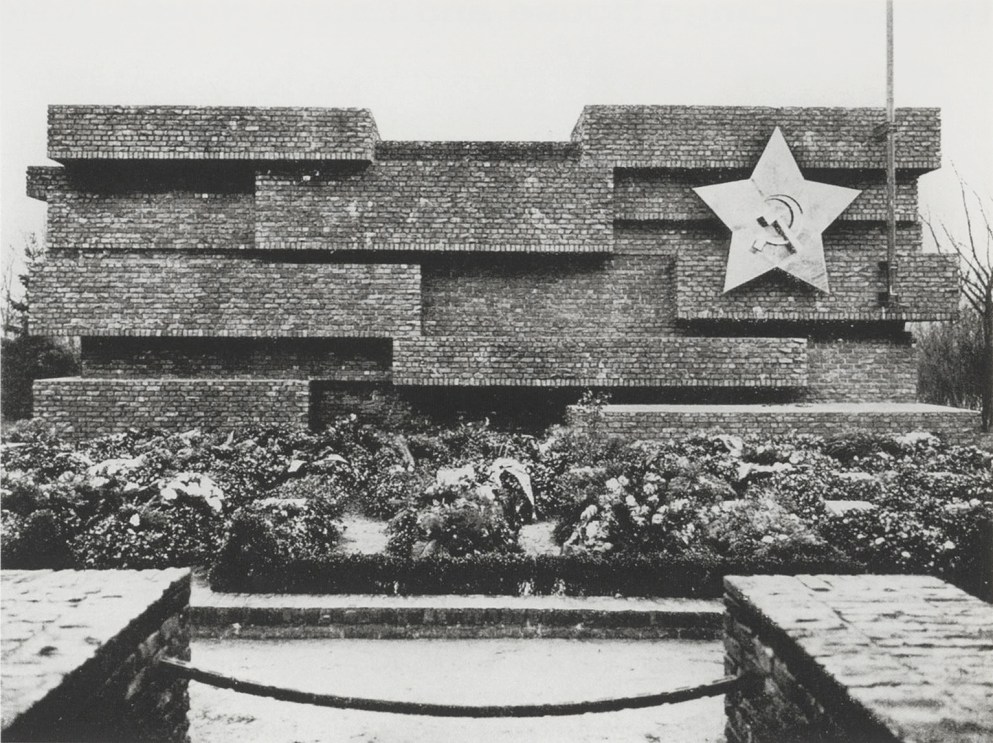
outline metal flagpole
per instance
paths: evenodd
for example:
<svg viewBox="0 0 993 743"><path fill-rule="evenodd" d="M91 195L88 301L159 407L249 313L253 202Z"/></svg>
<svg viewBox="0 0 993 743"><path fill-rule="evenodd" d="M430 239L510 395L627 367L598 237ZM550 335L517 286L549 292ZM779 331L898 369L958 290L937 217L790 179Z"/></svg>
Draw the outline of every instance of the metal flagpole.
<svg viewBox="0 0 993 743"><path fill-rule="evenodd" d="M894 65L893 0L887 0L887 88L886 131L887 209L887 251L886 296L888 306L896 304L898 299L895 293L896 255L896 186L895 141L894 78Z"/></svg>

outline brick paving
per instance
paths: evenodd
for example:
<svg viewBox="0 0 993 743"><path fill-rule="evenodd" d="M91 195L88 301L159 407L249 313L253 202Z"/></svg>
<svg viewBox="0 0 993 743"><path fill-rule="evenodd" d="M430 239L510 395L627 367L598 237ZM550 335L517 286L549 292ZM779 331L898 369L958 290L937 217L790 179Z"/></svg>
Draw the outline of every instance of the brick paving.
<svg viewBox="0 0 993 743"><path fill-rule="evenodd" d="M767 725L779 726L788 713L800 721L806 731L831 731L826 739L849 739L853 729L874 740L966 742L993 740L993 607L938 579L924 576L824 576L777 576L732 577L727 579L729 671L754 670L766 679L761 699L733 699L729 712L729 740L774 740L785 733L781 727L762 734Z"/></svg>
<svg viewBox="0 0 993 743"><path fill-rule="evenodd" d="M141 625L137 622L157 602L182 590L189 571L181 569L135 571L125 570L83 571L63 570L3 571L0 575L2 594L2 638L0 642L0 659L2 663L2 715L4 731L42 700L75 693L69 690L86 685L82 680L99 681L103 675L96 666L107 665L110 646L116 647L121 634ZM142 635L135 644L146 638Z"/></svg>

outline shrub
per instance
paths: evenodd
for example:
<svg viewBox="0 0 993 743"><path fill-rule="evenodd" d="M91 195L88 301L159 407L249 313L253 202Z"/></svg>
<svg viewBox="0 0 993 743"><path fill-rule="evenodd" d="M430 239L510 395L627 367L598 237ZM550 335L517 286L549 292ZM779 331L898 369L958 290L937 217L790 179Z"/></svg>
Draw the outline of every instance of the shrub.
<svg viewBox="0 0 993 743"><path fill-rule="evenodd" d="M884 452L890 455L899 455L904 452L898 441L892 436L865 430L852 430L826 438L823 447L824 453L846 464L858 458L863 458L877 453Z"/></svg>
<svg viewBox="0 0 993 743"><path fill-rule="evenodd" d="M235 581L253 581L258 576L269 576L278 566L295 561L328 559L339 542L342 534L340 519L341 504L329 497L318 496L306 499L271 498L240 509L233 515L212 565L212 575L219 585L228 585Z"/></svg>
<svg viewBox="0 0 993 743"><path fill-rule="evenodd" d="M21 518L12 513L5 512L2 521L2 557L5 569L62 569L72 567L74 563L74 558L69 546L65 529L55 513L48 509L41 509Z"/></svg>
<svg viewBox="0 0 993 743"><path fill-rule="evenodd" d="M773 558L783 560L831 556L841 558L841 553L829 548L820 535L812 529L808 521L771 498L766 497L740 501L716 510L705 528L704 543L720 555L734 560L747 559L766 559Z"/></svg>
<svg viewBox="0 0 993 743"><path fill-rule="evenodd" d="M880 572L923 573L939 576L988 601L993 601L993 505L976 499L943 501L937 498L904 496L907 500L896 507L886 504L870 511L857 511L827 518L820 529L827 540L848 555Z"/></svg>
<svg viewBox="0 0 993 743"><path fill-rule="evenodd" d="M390 519L413 501L419 493L423 491L430 480L430 476L421 471L412 470L394 462L373 469L349 501L349 505L368 517L380 519Z"/></svg>
<svg viewBox="0 0 993 743"><path fill-rule="evenodd" d="M46 337L20 335L13 338L3 337L0 352L0 376L3 380L0 404L5 419L16 420L30 417L32 413L32 383L37 379L78 375L79 360L74 351Z"/></svg>
<svg viewBox="0 0 993 743"><path fill-rule="evenodd" d="M612 585L648 591L640 581L628 582L612 565L628 566L720 563L741 573L754 561L777 561L784 567L813 560L865 562L878 571L921 571L944 577L978 594L990 596L993 547L993 455L976 448L947 446L926 433L887 437L855 433L824 442L812 437L790 436L767 440L701 433L662 444L632 444L604 436L553 428L544 440L495 431L485 424L462 424L452 429L421 429L403 436L363 425L351 416L318 433L292 428L249 428L233 432L134 430L74 443L55 428L29 422L12 427L15 444L0 449L0 511L5 565L140 567L206 563L223 547L218 569L236 581L238 569L253 570L267 580L290 563L318 568L324 558L334 562L342 508L392 518L389 555L378 562L349 562L367 578L337 575L338 584L355 586L378 578L385 590L425 590L443 580L512 592L528 583L535 590L592 590L570 571L591 570ZM569 560L546 570L517 559L517 533L536 510L540 516L557 515L556 537L573 553ZM876 510L829 518L822 506L825 498L869 500ZM434 556L410 561L415 547ZM505 580L486 571L511 570Z"/></svg>
<svg viewBox="0 0 993 743"><path fill-rule="evenodd" d="M787 513L808 522L815 522L823 516L825 509L824 501L828 499L844 498L838 487L847 482L837 477L834 472L820 473L813 473L809 471L793 469L775 473L748 489L748 495L753 499L770 502L780 507Z"/></svg>
<svg viewBox="0 0 993 743"><path fill-rule="evenodd" d="M279 593L372 593L409 595L450 593L502 595L541 594L659 596L717 598L723 594L723 576L733 574L856 573L865 569L857 563L841 557L785 560L774 557L730 561L707 555L689 555L679 558L655 555L605 557L600 555L532 556L510 553L490 553L463 557L437 556L412 560L390 555L330 555L318 560L279 561L264 552L256 552L257 560L235 562L224 552L210 573L211 586L216 590Z"/></svg>
<svg viewBox="0 0 993 743"><path fill-rule="evenodd" d="M208 507L190 499L170 504L158 502L142 505L126 504L115 513L97 520L75 538L71 546L78 565L85 568L124 568L137 569L176 566L194 566L208 564L219 548L223 525L221 518Z"/></svg>
<svg viewBox="0 0 993 743"><path fill-rule="evenodd" d="M426 556L437 554L459 556L487 552L504 552L517 550L517 530L507 516L514 513L514 500L493 483L480 482L480 475L470 465L459 469L440 469L436 482L427 488L419 498L419 503L399 512L389 524L389 550L392 554Z"/></svg>
<svg viewBox="0 0 993 743"><path fill-rule="evenodd" d="M245 507L245 512L259 517L275 541L276 554L292 559L301 559L322 556L332 551L337 545L342 534L340 518L342 511L340 502L326 496L319 496L304 499L274 497L258 501Z"/></svg>
<svg viewBox="0 0 993 743"><path fill-rule="evenodd" d="M918 373L918 393L921 400L925 402L956 407L979 409L982 401L983 367L985 357L988 352L983 336L982 315L968 303L963 303L958 320L950 323L943 322L922 324L916 332L919 352Z"/></svg>
<svg viewBox="0 0 993 743"><path fill-rule="evenodd" d="M668 448L658 449L634 447L625 452L633 456L625 462L610 462L598 468L575 469L572 474L585 480L581 495L556 533L564 548L571 551L621 552L634 554L660 552L676 555L693 546L700 538L709 515L708 507L737 496L730 484L714 473L727 471L722 463L695 461Z"/></svg>

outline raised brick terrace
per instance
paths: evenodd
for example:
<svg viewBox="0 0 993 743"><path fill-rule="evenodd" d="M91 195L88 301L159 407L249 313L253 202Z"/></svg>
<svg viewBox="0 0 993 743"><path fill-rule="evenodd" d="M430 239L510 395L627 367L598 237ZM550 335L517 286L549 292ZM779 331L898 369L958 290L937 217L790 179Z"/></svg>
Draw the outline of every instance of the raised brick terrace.
<svg viewBox="0 0 993 743"><path fill-rule="evenodd" d="M63 570L3 571L0 575L2 591L2 640L0 646L2 665L2 736L4 740L186 740L188 699L185 681L161 677L151 666L164 655L189 659L188 609L191 583L187 569L134 571L122 570L85 571Z"/></svg>
<svg viewBox="0 0 993 743"><path fill-rule="evenodd" d="M834 576L733 576L726 579L726 672L754 672L759 681L726 697L728 743L800 741L902 741L960 743L993 740L993 607L931 576Z"/></svg>

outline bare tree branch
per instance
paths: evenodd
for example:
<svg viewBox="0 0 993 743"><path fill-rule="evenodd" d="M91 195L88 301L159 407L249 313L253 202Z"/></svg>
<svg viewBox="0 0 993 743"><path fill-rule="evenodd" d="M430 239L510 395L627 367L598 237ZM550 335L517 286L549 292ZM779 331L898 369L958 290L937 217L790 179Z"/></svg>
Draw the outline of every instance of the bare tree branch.
<svg viewBox="0 0 993 743"><path fill-rule="evenodd" d="M939 252L947 255L955 254L959 262L959 290L963 305L975 313L973 317L978 318L981 331L978 337L979 356L971 377L976 397L966 394L963 389L945 389L947 399L979 399L982 412L983 428L988 431L993 427L993 248L993 227L983 198L973 189L969 188L956 169L959 180L959 196L965 219L965 236L958 235L942 221L933 219L930 215L919 215ZM944 377L961 380L955 370L933 360L930 369L932 383L940 386ZM977 228L985 238L977 238ZM982 227L978 228L977 219L981 221Z"/></svg>

